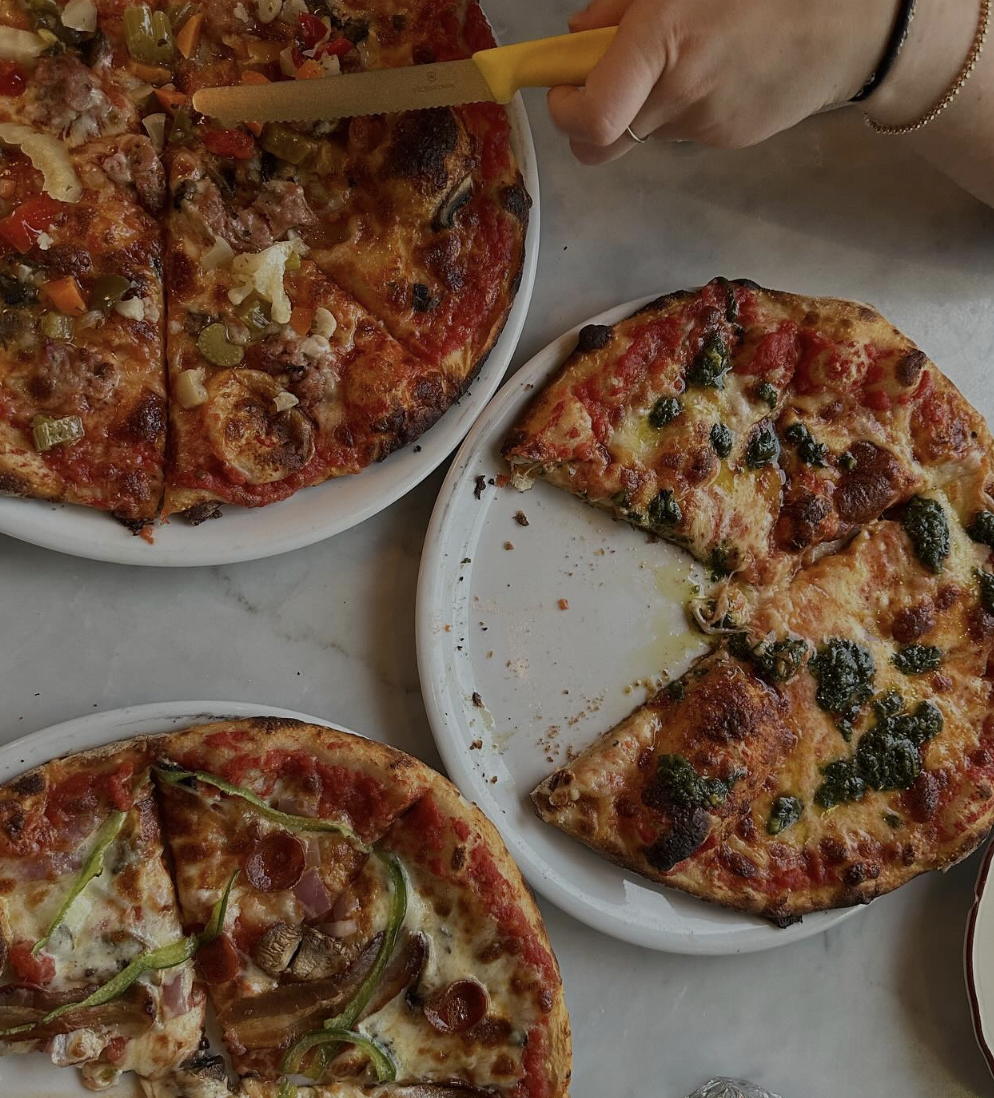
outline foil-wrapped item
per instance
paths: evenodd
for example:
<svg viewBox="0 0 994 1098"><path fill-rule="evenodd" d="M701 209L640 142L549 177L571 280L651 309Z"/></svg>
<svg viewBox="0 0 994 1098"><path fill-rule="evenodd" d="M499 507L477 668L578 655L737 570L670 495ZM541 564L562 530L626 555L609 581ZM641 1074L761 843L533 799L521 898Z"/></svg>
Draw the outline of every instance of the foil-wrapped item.
<svg viewBox="0 0 994 1098"><path fill-rule="evenodd" d="M780 1098L782 1097L745 1080L725 1078L712 1078L693 1091L687 1098Z"/></svg>

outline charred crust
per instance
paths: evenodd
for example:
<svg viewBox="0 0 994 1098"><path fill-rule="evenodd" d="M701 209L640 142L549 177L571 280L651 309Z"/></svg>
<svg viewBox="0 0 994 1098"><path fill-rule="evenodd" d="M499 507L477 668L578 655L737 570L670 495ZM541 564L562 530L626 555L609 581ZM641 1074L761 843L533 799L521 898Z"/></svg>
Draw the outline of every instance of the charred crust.
<svg viewBox="0 0 994 1098"><path fill-rule="evenodd" d="M507 185L501 189L500 198L503 208L514 217L523 225L527 224L532 201L520 177L513 183Z"/></svg>
<svg viewBox="0 0 994 1098"><path fill-rule="evenodd" d="M10 784L10 790L19 796L31 796L41 793L45 788L45 781L41 771L36 770L26 773Z"/></svg>
<svg viewBox="0 0 994 1098"><path fill-rule="evenodd" d="M734 875L746 880L755 879L759 874L759 869L753 861L739 852L731 849L727 845L723 845L718 858L728 871Z"/></svg>
<svg viewBox="0 0 994 1098"><path fill-rule="evenodd" d="M0 471L0 494L18 496L25 496L29 494L31 490L30 484L25 480L12 472L6 471Z"/></svg>
<svg viewBox="0 0 994 1098"><path fill-rule="evenodd" d="M395 129L386 156L387 171L394 177L417 179L433 191L442 190L448 181L446 158L455 150L459 135L459 129L454 116L447 107L410 112L402 116Z"/></svg>
<svg viewBox="0 0 994 1098"><path fill-rule="evenodd" d="M905 809L915 822L923 824L932 820L938 811L940 795L940 783L934 772L923 770L910 788L903 792L901 799Z"/></svg>
<svg viewBox="0 0 994 1098"><path fill-rule="evenodd" d="M921 350L915 349L902 357L895 367L895 376L897 380L904 388L911 388L918 380L928 361L927 357Z"/></svg>
<svg viewBox="0 0 994 1098"><path fill-rule="evenodd" d="M669 831L645 849L645 856L648 863L659 872L668 872L699 849L710 833L711 821L709 814L703 808L696 808L673 816Z"/></svg>
<svg viewBox="0 0 994 1098"><path fill-rule="evenodd" d="M180 513L182 518L192 526L197 526L206 521L222 517L222 511L221 502L214 500L207 500L194 505Z"/></svg>
<svg viewBox="0 0 994 1098"><path fill-rule="evenodd" d="M764 914L764 916L771 924L780 929L785 929L802 922L802 916L797 914Z"/></svg>
<svg viewBox="0 0 994 1098"><path fill-rule="evenodd" d="M116 521L134 534L138 534L147 527L154 523L154 519L150 517L146 518L134 517L121 513L115 512L111 514Z"/></svg>
<svg viewBox="0 0 994 1098"><path fill-rule="evenodd" d="M589 324L580 329L577 339L576 353L587 353L601 349L607 345L611 338L614 329L610 326L597 324Z"/></svg>
<svg viewBox="0 0 994 1098"><path fill-rule="evenodd" d="M778 522L778 538L783 545L791 549L800 550L820 540L820 526L832 513L832 506L827 498L802 488L783 507Z"/></svg>

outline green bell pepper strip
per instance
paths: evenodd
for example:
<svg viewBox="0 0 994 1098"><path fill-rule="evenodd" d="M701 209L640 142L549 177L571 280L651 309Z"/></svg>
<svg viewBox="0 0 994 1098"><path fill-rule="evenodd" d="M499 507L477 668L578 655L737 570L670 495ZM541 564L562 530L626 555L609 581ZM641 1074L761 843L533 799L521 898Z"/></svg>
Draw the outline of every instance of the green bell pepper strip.
<svg viewBox="0 0 994 1098"><path fill-rule="evenodd" d="M324 1032L350 1032L371 998L393 953L406 916L408 901L407 881L401 863L395 855L374 851L375 855L383 862L389 873L391 892L387 924L373 967L343 1011L324 1023ZM289 1049L280 1068L291 1073L298 1071L304 1053L311 1047L320 1046L316 1065L318 1078L337 1053L337 1045L314 1040L322 1034L318 1031L304 1037Z"/></svg>
<svg viewBox="0 0 994 1098"><path fill-rule="evenodd" d="M296 1085L288 1080L283 1080L280 1084L276 1098L298 1098L298 1089Z"/></svg>
<svg viewBox="0 0 994 1098"><path fill-rule="evenodd" d="M373 967L347 1006L340 1014L324 1023L326 1029L351 1029L370 1000L393 953L406 916L408 900L407 882L401 863L393 854L385 855L377 851L377 855L387 868L390 877L391 893L387 924L382 942Z"/></svg>
<svg viewBox="0 0 994 1098"><path fill-rule="evenodd" d="M190 771L160 766L156 767L161 779L168 784L178 784L193 778L212 786L227 794L240 798L253 806L265 817L292 831L307 832L327 832L339 834L353 843L364 853L370 852L371 847L362 841L348 825L315 817L307 817L286 813L273 808L251 791L232 784L211 773L203 771Z"/></svg>
<svg viewBox="0 0 994 1098"><path fill-rule="evenodd" d="M199 948L217 938L222 928L232 885L239 874L236 870L230 879L221 898L214 907L209 921L204 930L153 950L144 952L135 958L115 976L83 1000L66 1004L54 1009L35 1022L0 1030L0 1038L11 1036L43 1026L72 1011L103 1005L125 993L142 975L154 970L163 970L177 966L192 958Z"/></svg>
<svg viewBox="0 0 994 1098"><path fill-rule="evenodd" d="M101 826L98 831L93 849L76 878L68 894L46 932L32 947L31 954L35 955L46 946L54 933L61 925L67 916L72 905L89 883L103 872L104 864L104 855L119 833L126 817L126 812L114 811Z"/></svg>
<svg viewBox="0 0 994 1098"><path fill-rule="evenodd" d="M301 1062L305 1054L313 1048L319 1048L332 1042L353 1044L367 1053L375 1071L379 1083L393 1082L396 1078L396 1067L386 1049L375 1040L354 1031L342 1028L334 1028L321 1030L304 1037L293 1046L281 1065L281 1071L291 1074L299 1072Z"/></svg>

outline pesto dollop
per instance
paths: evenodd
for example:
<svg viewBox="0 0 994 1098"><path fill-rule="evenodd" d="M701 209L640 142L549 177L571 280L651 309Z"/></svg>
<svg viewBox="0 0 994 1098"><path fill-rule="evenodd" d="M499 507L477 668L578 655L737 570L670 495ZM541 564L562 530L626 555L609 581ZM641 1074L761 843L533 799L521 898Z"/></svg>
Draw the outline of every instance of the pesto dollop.
<svg viewBox="0 0 994 1098"><path fill-rule="evenodd" d="M772 683L783 683L791 680L801 668L808 653L808 646L803 640L787 637L781 640L769 641L765 639L751 647L747 634L741 633L732 638L729 644L730 651L739 658L750 661L760 676Z"/></svg>
<svg viewBox="0 0 994 1098"><path fill-rule="evenodd" d="M746 463L751 468L760 468L773 462L778 458L781 450L779 439L772 424L767 421L763 421L754 430L749 440L746 455Z"/></svg>
<svg viewBox="0 0 994 1098"><path fill-rule="evenodd" d="M663 754L657 761L656 783L658 792L676 809L713 808L724 803L732 786L738 775L734 775L729 781L699 775L685 756L678 754Z"/></svg>
<svg viewBox="0 0 994 1098"><path fill-rule="evenodd" d="M777 389L770 382L764 381L758 384L754 391L757 398L765 403L771 410L775 408L779 397Z"/></svg>
<svg viewBox="0 0 994 1098"><path fill-rule="evenodd" d="M919 675L936 669L941 665L942 652L937 646L907 645L900 648L895 654L892 661L899 670L908 675Z"/></svg>
<svg viewBox="0 0 994 1098"><path fill-rule="evenodd" d="M710 439L712 447L719 458L724 459L728 457L731 451L734 439L732 431L719 421L712 426L710 433Z"/></svg>
<svg viewBox="0 0 994 1098"><path fill-rule="evenodd" d="M653 405L648 414L648 423L652 428L659 429L667 425L681 415L683 409L679 400L674 397L660 397Z"/></svg>
<svg viewBox="0 0 994 1098"><path fill-rule="evenodd" d="M994 614L994 574L979 569L976 574L978 580L980 604L987 612Z"/></svg>
<svg viewBox="0 0 994 1098"><path fill-rule="evenodd" d="M974 541L994 549L994 512L983 510L977 512L970 524L966 529L968 536Z"/></svg>
<svg viewBox="0 0 994 1098"><path fill-rule="evenodd" d="M705 338L703 345L687 372L686 377L687 384L706 388L724 389L725 376L730 367L729 351L725 342L720 334L712 333Z"/></svg>
<svg viewBox="0 0 994 1098"><path fill-rule="evenodd" d="M803 463L817 467L824 467L828 449L827 445L816 442L805 424L801 423L793 423L784 431L785 439L795 445L798 457Z"/></svg>
<svg viewBox="0 0 994 1098"><path fill-rule="evenodd" d="M682 511L671 490L663 489L656 495L648 505L647 512L649 523L655 527L671 527L679 524L682 518Z"/></svg>
<svg viewBox="0 0 994 1098"><path fill-rule="evenodd" d="M930 498L915 496L908 504L902 522L903 527L912 543L916 555L923 565L935 574L941 573L945 559L950 555L950 531L944 510L938 502Z"/></svg>
<svg viewBox="0 0 994 1098"><path fill-rule="evenodd" d="M769 818L767 822L767 832L772 835L776 835L796 824L802 815L803 809L803 803L795 796L783 795L776 798L772 803Z"/></svg>
<svg viewBox="0 0 994 1098"><path fill-rule="evenodd" d="M819 650L808 666L818 681L816 701L822 709L835 715L841 732L847 740L851 735L852 726L862 706L872 695L872 684L876 669L874 660L870 652L853 641L833 638Z"/></svg>

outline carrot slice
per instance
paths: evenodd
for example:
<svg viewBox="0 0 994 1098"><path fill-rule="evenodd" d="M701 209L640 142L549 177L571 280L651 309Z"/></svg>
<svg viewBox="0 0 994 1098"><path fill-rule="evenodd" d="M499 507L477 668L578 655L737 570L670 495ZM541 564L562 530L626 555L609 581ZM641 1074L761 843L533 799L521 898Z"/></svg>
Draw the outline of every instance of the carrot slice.
<svg viewBox="0 0 994 1098"><path fill-rule="evenodd" d="M132 74L149 84L156 85L168 84L173 78L172 72L164 67L131 60L127 65Z"/></svg>
<svg viewBox="0 0 994 1098"><path fill-rule="evenodd" d="M61 279L47 282L42 285L42 293L58 311L68 316L77 317L81 316L88 310L78 283L72 276L67 276Z"/></svg>
<svg viewBox="0 0 994 1098"><path fill-rule="evenodd" d="M184 58L189 59L196 53L200 38L203 21L203 14L199 12L190 17L183 25L175 37L175 45Z"/></svg>
<svg viewBox="0 0 994 1098"><path fill-rule="evenodd" d="M322 65L318 62L312 59L307 59L301 66L296 69L295 79L310 79L322 77L326 74Z"/></svg>
<svg viewBox="0 0 994 1098"><path fill-rule="evenodd" d="M302 337L307 335L311 327L314 317L316 311L314 307L301 305L294 305L292 309L289 324L298 335Z"/></svg>
<svg viewBox="0 0 994 1098"><path fill-rule="evenodd" d="M173 113L188 101L188 97L184 94L174 89L166 88L154 88L154 94L162 107L169 113Z"/></svg>

